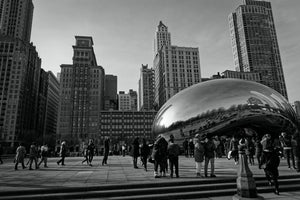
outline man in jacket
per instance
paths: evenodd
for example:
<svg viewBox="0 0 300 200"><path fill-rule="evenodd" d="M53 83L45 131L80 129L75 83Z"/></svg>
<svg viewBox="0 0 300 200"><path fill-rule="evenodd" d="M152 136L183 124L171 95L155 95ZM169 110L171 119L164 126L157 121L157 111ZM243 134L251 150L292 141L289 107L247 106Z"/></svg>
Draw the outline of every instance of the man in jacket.
<svg viewBox="0 0 300 200"><path fill-rule="evenodd" d="M174 136L172 135L170 135L170 138L168 148L168 155L170 167L170 177L173 178L173 174L174 170L173 171L173 166L175 166L175 172L177 179L179 176L179 171L178 162L178 158L180 153L180 149L179 145L174 143Z"/></svg>
<svg viewBox="0 0 300 200"><path fill-rule="evenodd" d="M215 152L216 148L214 143L211 137L210 137L206 139L208 140L207 141L204 146L205 152L205 162L204 171L205 177L207 177L208 165L209 161L211 165L211 172L210 177L216 177L216 175L214 173L214 164Z"/></svg>

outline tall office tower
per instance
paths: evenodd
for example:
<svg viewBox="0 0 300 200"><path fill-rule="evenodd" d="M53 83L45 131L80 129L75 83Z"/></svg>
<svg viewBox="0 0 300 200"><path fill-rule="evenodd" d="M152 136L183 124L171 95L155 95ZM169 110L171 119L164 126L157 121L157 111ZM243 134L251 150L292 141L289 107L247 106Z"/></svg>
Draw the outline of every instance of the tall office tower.
<svg viewBox="0 0 300 200"><path fill-rule="evenodd" d="M154 70L150 68L148 68L148 65L142 65L141 69L140 70L139 89L139 110L143 111L147 111L154 110L154 81L155 83L154 74Z"/></svg>
<svg viewBox="0 0 300 200"><path fill-rule="evenodd" d="M295 101L294 104L294 108L299 119L300 119L300 101Z"/></svg>
<svg viewBox="0 0 300 200"><path fill-rule="evenodd" d="M59 94L60 90L60 84L55 75L50 71L48 71L47 74L47 96L45 116L45 123L43 133L42 141L43 143L47 143L51 148L55 147L57 126L58 116L58 111L60 96Z"/></svg>
<svg viewBox="0 0 300 200"><path fill-rule="evenodd" d="M30 41L32 24L33 12L34 7L32 1L33 0L0 0L0 34L3 35L9 36L13 38L17 38L25 42L29 43Z"/></svg>
<svg viewBox="0 0 300 200"><path fill-rule="evenodd" d="M137 111L138 105L138 101L137 92L132 90L131 88L129 91L130 99L131 103L130 101L131 107L131 111Z"/></svg>
<svg viewBox="0 0 300 200"><path fill-rule="evenodd" d="M256 72L261 74L262 83L274 89L280 93L285 97L288 98L281 61L280 54L273 17L272 10L270 2L254 0L243 0L242 5L239 5L235 12L229 15L229 22L234 62L236 68L243 72Z"/></svg>
<svg viewBox="0 0 300 200"><path fill-rule="evenodd" d="M104 96L104 79L105 75L104 70L101 66L98 66L94 52L92 37L82 36L75 36L76 44L73 48L74 53L73 56L73 65L61 65L60 98L59 124L58 129L57 146L61 141L66 140L70 146L72 151L78 152L81 144L88 141L88 139L94 139L95 143L98 144L98 124L100 110L103 110Z"/></svg>
<svg viewBox="0 0 300 200"><path fill-rule="evenodd" d="M159 108L169 99L177 93L182 90L188 87L197 83L201 82L200 62L199 55L199 50L198 48L174 46L168 43L172 40L170 38L162 37L157 42L162 45L155 56L154 60L155 80L155 103ZM158 30L156 35L160 35L161 30L167 31L166 27L161 21L158 26ZM171 35L165 33L165 35Z"/></svg>
<svg viewBox="0 0 300 200"><path fill-rule="evenodd" d="M31 28L33 12L33 5L31 0L1 0L0 3L0 140L3 141L5 146L9 146L13 149L20 142L31 143L37 134L37 108L38 96L39 78L41 65L41 61L35 48L32 43L29 43L30 39Z"/></svg>
<svg viewBox="0 0 300 200"><path fill-rule="evenodd" d="M222 74L222 78L233 78L246 80L253 81L260 83L261 83L261 80L260 73L250 72L243 72L237 71L225 70Z"/></svg>
<svg viewBox="0 0 300 200"><path fill-rule="evenodd" d="M116 110L118 109L117 96L117 76L111 75L105 75L105 82L104 99L104 110Z"/></svg>
<svg viewBox="0 0 300 200"><path fill-rule="evenodd" d="M54 74L50 71L47 72L42 69L40 71L39 91L38 102L38 108L37 127L38 135L34 140L40 144L46 144L53 149L55 146L55 140L57 127L57 123L59 100L59 83L57 79Z"/></svg>
<svg viewBox="0 0 300 200"><path fill-rule="evenodd" d="M160 49L164 46L170 46L171 44L171 35L168 31L168 27L161 22L163 21L160 21L158 26L157 29L155 36L154 43L154 57L157 54Z"/></svg>

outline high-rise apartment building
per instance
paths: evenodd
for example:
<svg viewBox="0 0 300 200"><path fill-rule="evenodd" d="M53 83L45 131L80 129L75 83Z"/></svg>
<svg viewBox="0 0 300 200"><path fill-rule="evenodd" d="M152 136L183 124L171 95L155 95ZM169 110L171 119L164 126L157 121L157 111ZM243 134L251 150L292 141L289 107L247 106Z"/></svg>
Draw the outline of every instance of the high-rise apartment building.
<svg viewBox="0 0 300 200"><path fill-rule="evenodd" d="M1 0L0 3L0 140L4 142L4 146L9 147L7 146L13 147L17 146L19 142L25 142L27 145L33 141L38 134L37 127L37 112L39 80L41 64L41 61L35 48L30 41L33 11L33 7L32 0Z"/></svg>
<svg viewBox="0 0 300 200"><path fill-rule="evenodd" d="M241 5L238 6L234 13L229 15L229 22L233 55L234 65L238 71L245 72L253 72L260 73L262 84L271 87L287 98L288 98L281 61L279 48L276 34L275 25L272 12L271 3L266 1L250 0L243 0Z"/></svg>
<svg viewBox="0 0 300 200"><path fill-rule="evenodd" d="M66 140L71 148L71 151L79 151L79 147L82 142L87 142L88 139L94 139L96 145L98 142L98 130L99 114L102 109L103 111L104 97L104 75L105 77L104 69L100 66L98 66L94 52L93 45L93 41L92 37L82 36L75 36L76 43L73 47L74 54L73 55L73 65L61 65L60 96L60 110L58 131L57 144L58 146L62 140Z"/></svg>
<svg viewBox="0 0 300 200"><path fill-rule="evenodd" d="M182 90L194 84L201 82L201 73L200 69L199 48L186 47L182 47L176 46L171 45L171 40L170 35L166 26L161 22L160 22L157 28L155 43L155 49L157 52L154 59L155 81L155 102L159 108L169 99L177 93Z"/></svg>
<svg viewBox="0 0 300 200"><path fill-rule="evenodd" d="M131 103L130 101L131 109L129 110L133 111L137 111L138 107L138 99L137 92L132 90L131 88L129 91L130 99Z"/></svg>
<svg viewBox="0 0 300 200"><path fill-rule="evenodd" d="M116 110L118 109L117 96L117 76L111 75L105 75L105 82L104 99L104 110Z"/></svg>
<svg viewBox="0 0 300 200"><path fill-rule="evenodd" d="M148 68L148 65L142 65L141 69L140 70L139 89L139 96L138 94L139 100L139 110L143 111L143 110L147 111L154 110L154 85L155 81L154 76L154 70L150 68Z"/></svg>

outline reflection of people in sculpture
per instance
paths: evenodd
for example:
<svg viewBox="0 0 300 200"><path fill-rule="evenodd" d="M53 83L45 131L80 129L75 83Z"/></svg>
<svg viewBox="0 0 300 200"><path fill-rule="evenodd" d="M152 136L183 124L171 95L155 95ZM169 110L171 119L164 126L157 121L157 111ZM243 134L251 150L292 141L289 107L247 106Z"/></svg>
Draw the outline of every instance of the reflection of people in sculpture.
<svg viewBox="0 0 300 200"><path fill-rule="evenodd" d="M261 163L262 151L262 147L261 140L258 136L258 138L256 138L255 145L255 154L258 162L258 166L260 170L261 168Z"/></svg>
<svg viewBox="0 0 300 200"><path fill-rule="evenodd" d="M278 195L279 195L279 191L278 176L279 176L278 167L280 162L279 153L279 149L277 145L276 147L274 142L273 142L270 134L266 134L262 140L261 143L263 148L262 157L262 168L264 168L265 174L266 177L269 183L269 185L274 185L274 193Z"/></svg>

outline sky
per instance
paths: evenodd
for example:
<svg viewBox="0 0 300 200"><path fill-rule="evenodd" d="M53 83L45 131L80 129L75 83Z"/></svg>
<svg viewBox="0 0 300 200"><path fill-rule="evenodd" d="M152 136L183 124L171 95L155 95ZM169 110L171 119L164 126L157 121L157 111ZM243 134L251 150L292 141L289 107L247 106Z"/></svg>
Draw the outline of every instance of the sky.
<svg viewBox="0 0 300 200"><path fill-rule="evenodd" d="M31 40L37 48L42 61L42 68L55 74L60 71L60 64L72 64L73 51L72 47L75 43L75 35L86 36L93 36L94 49L98 65L102 66L107 74L112 74L118 76L118 91L128 92L130 88L138 91L138 82L140 75L141 64L148 64L149 68L153 66L154 38L155 32L160 20L166 25L171 35L171 42L174 46L199 47L201 72L202 78L207 78L218 72L222 72L228 69L234 71L228 20L228 15L236 9L242 0L49 0L33 0L34 6L34 11ZM289 101L293 102L300 99L300 0L271 0L281 57L286 83Z"/></svg>

